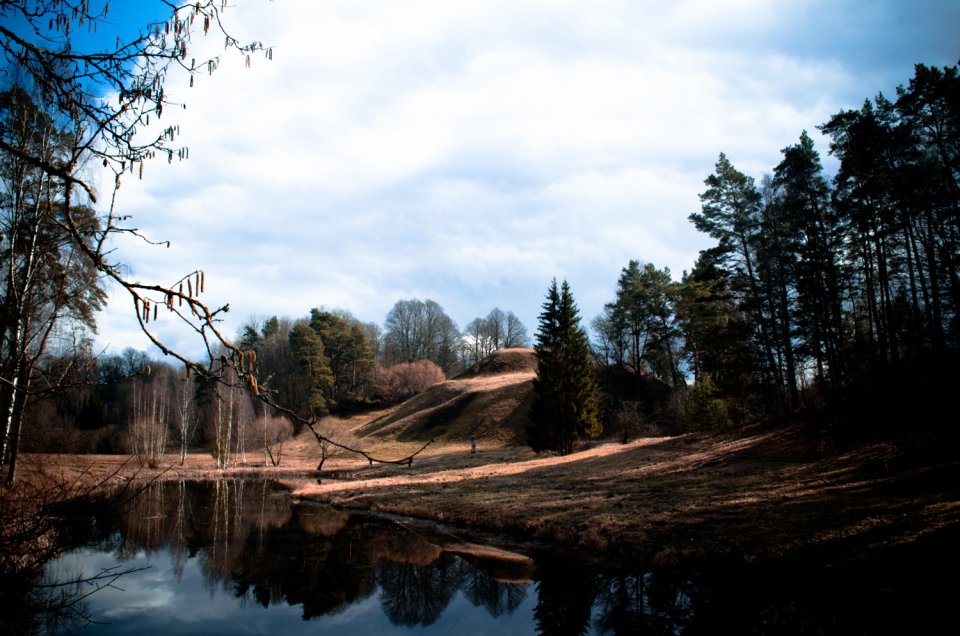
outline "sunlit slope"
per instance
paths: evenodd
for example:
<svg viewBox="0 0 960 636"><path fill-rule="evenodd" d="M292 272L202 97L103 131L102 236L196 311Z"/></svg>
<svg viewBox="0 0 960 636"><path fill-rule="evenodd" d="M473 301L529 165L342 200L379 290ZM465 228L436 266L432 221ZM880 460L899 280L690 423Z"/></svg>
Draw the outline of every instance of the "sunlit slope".
<svg viewBox="0 0 960 636"><path fill-rule="evenodd" d="M357 435L396 439L400 441L426 441L432 439L451 441L467 441L472 437L479 440L496 441L509 444L522 442L524 427L528 421L528 413L536 371L536 359L532 349L506 349L495 353L453 379L443 382L408 400L387 414L372 421L355 431Z"/></svg>

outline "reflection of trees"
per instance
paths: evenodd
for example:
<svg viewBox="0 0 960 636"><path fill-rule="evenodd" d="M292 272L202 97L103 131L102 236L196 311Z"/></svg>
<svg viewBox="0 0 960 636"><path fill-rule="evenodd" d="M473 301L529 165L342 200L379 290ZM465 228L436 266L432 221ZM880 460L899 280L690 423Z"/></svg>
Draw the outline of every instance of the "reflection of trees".
<svg viewBox="0 0 960 636"><path fill-rule="evenodd" d="M943 629L924 629L921 625L897 626L882 615L882 604L872 597L858 607L853 590L863 589L864 579L852 586L841 578L830 580L830 584L818 575L812 580L800 572L762 566L752 569L733 564L726 567L712 567L699 573L694 583L686 583L686 632L716 631L716 626L729 633L768 633L772 634L807 633L903 633L907 634L940 633ZM912 607L904 598L891 597L891 606ZM838 599L846 617L833 614L837 607L828 597ZM948 607L955 605L951 597ZM826 609L826 614L818 617Z"/></svg>
<svg viewBox="0 0 960 636"><path fill-rule="evenodd" d="M551 555L537 559L537 580L538 602L534 612L538 633L551 635L586 634L589 624L595 593L595 585L593 575L583 564Z"/></svg>
<svg viewBox="0 0 960 636"><path fill-rule="evenodd" d="M339 612L382 589L382 610L395 625L431 625L441 616L459 590L474 606L485 608L494 618L514 611L527 597L529 585L501 582L497 577L513 580L528 575L500 562L475 564L447 552L420 534L375 517L357 516L312 504L294 505L268 481L219 480L203 482L172 481L149 484L119 512L103 507L92 513L89 501L77 513L88 515L75 544L97 545L113 552L120 558L132 558L142 551L169 549L175 575L180 578L190 559L196 559L208 589L228 589L239 599L266 607L280 603L303 606L303 619Z"/></svg>
<svg viewBox="0 0 960 636"><path fill-rule="evenodd" d="M174 574L177 581L181 581L188 556L187 535L189 521L192 517L192 498L187 497L186 482L182 480L175 483L176 494L175 499L176 503L170 548Z"/></svg>
<svg viewBox="0 0 960 636"><path fill-rule="evenodd" d="M601 577L598 584L597 608L598 612L595 626L600 633L613 634L643 633L649 632L645 606L646 597L644 591L645 578L642 574L634 576L609 576Z"/></svg>
<svg viewBox="0 0 960 636"><path fill-rule="evenodd" d="M694 616L694 596L697 590L690 578L668 569L619 575L598 576L597 615L595 626L598 632L606 634L673 634L687 631Z"/></svg>
<svg viewBox="0 0 960 636"><path fill-rule="evenodd" d="M211 586L219 582L228 586L234 572L245 557L245 547L251 535L261 535L265 529L284 525L290 518L290 498L271 496L276 489L269 481L217 480L202 482L154 482L149 484L134 498L127 503L119 521L122 532L116 553L119 558L131 558L141 550L154 551L166 548L170 550L175 576L181 576L188 558L198 556L203 574Z"/></svg>
<svg viewBox="0 0 960 636"><path fill-rule="evenodd" d="M364 547L370 542L364 539L362 526L348 526L331 537L309 533L305 528L313 524L299 519L301 513L313 514L313 510L301 506L294 509L294 518L282 527L272 529L258 540L260 552L269 558L257 558L249 551L243 566L234 577L234 589L238 596L251 598L264 607L284 600L291 605L302 605L304 619L340 611L348 606L373 594L375 587L369 556Z"/></svg>
<svg viewBox="0 0 960 636"><path fill-rule="evenodd" d="M268 482L223 482L153 484L121 514L112 499L71 501L56 508L56 532L64 548L93 545L121 556L168 547L177 573L192 558L197 560L210 588L227 588L243 603L301 605L304 620L341 611L374 594L381 585L383 611L394 624L411 627L436 623L459 590L474 607L483 607L495 618L515 611L531 593L529 584L502 582L528 580L529 566L463 551L463 557L444 551L430 533L410 532L393 523L308 504L293 505ZM839 581L823 581L819 572L800 572L779 566L747 568L724 562L701 566L694 575L678 568L637 569L610 573L546 551L536 558L537 601L534 616L539 634L584 634L591 625L600 634L777 633L836 631L888 631L889 613L924 606L923 620L942 615L951 607L953 589L935 590L932 583L897 598L904 590L891 585L886 593L888 614L877 613L877 591L851 571ZM74 589L56 582L81 579L79 571L47 572L46 588L34 585L42 573L32 570L14 579L0 571L0 632L22 634L65 628L42 621L73 616L83 623L84 608ZM917 616L893 615L905 624ZM930 630L911 628L898 631L920 634ZM0 557L8 560L19 556L8 551Z"/></svg>
<svg viewBox="0 0 960 636"><path fill-rule="evenodd" d="M382 560L377 564L377 580L382 589L382 600L384 612L393 624L406 626L429 625L437 620L449 604L464 578L464 561L448 553L443 553L437 560L427 565L420 565L412 563L401 563Z"/></svg>
<svg viewBox="0 0 960 636"><path fill-rule="evenodd" d="M687 574L669 570L650 572L644 577L649 619L657 631L674 633L684 630L694 616L694 596L696 589Z"/></svg>
<svg viewBox="0 0 960 636"><path fill-rule="evenodd" d="M216 480L214 484L210 519L208 543L200 555L200 568L212 590L215 582L221 582L225 590L231 580L235 564L240 564L246 537L252 524L248 521L244 522L244 481Z"/></svg>
<svg viewBox="0 0 960 636"><path fill-rule="evenodd" d="M256 541L258 551L270 558L247 558L233 580L235 593L265 607L282 601L303 607L303 619L337 612L372 595L380 584L384 612L394 624L409 626L432 624L440 617L458 590L462 589L474 605L486 607L495 617L514 610L527 597L523 585L504 584L417 535L392 524L369 518L344 518L344 513L316 506L296 506L290 523L270 531Z"/></svg>
<svg viewBox="0 0 960 636"><path fill-rule="evenodd" d="M170 518L167 508L168 499L165 495L169 485L165 483L155 481L147 484L139 494L129 502L125 517L124 542L118 555L121 558L131 558L140 550L154 551L168 543L171 529L168 522Z"/></svg>
<svg viewBox="0 0 960 636"><path fill-rule="evenodd" d="M479 568L470 568L464 575L462 587L465 596L474 606L483 607L495 618L505 613L510 614L521 605L527 596L527 585L500 582L490 574Z"/></svg>

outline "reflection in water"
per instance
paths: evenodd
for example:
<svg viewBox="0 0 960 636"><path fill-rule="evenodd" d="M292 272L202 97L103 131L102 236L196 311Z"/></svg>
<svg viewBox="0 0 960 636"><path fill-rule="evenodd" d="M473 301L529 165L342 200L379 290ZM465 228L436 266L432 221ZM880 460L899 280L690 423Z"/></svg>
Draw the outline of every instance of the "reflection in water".
<svg viewBox="0 0 960 636"><path fill-rule="evenodd" d="M391 623L400 626L434 625L460 591L474 607L485 608L493 618L514 612L527 596L527 583L500 582L494 568L487 569L447 552L426 538L395 523L371 516L354 516L317 505L292 504L288 496L268 482L221 480L217 481L153 483L116 518L99 517L91 523L96 526L116 525L117 531L94 543L120 560L131 559L144 552L153 555L168 551L176 580L180 581L190 559L197 563L209 594L222 590L237 598L243 606L253 605L268 608L282 603L301 607L303 620L340 612L378 593L382 610ZM527 565L527 581L532 573L532 561Z"/></svg>
<svg viewBox="0 0 960 636"><path fill-rule="evenodd" d="M377 581L383 591L382 599L384 611L393 624L402 626L431 625L437 620L446 608L459 588L462 577L461 560L457 557L445 553L433 563L422 565L411 563L396 563L384 560L380 561L377 568Z"/></svg>
<svg viewBox="0 0 960 636"><path fill-rule="evenodd" d="M496 557L494 550L471 550L428 528L413 529L378 517L351 514L316 505L291 502L287 494L266 481L226 481L153 483L122 511L91 504L74 510L73 521L60 530L78 549L72 562L65 558L48 566L46 583L23 598L24 620L17 619L18 633L52 633L58 620L70 620L69 629L80 629L88 616L111 624L90 626L86 633L115 633L261 631L344 633L416 630L441 634L465 629L471 633L610 634L680 634L724 630L742 633L825 633L841 629L869 633L889 626L880 615L870 617L874 599L867 594L853 603L838 603L824 581L792 573L717 566L694 573L672 569L609 569L545 549L529 559ZM119 567L116 571L152 564L150 570L129 575L118 589L83 598L90 587L48 586ZM72 609L44 613L31 610L44 605ZM12 626L10 613L1 625Z"/></svg>
<svg viewBox="0 0 960 636"><path fill-rule="evenodd" d="M615 576L606 575L597 577L597 594L595 626L598 632L605 634L673 633L685 631L692 621L691 601L692 584L688 579L673 577L669 571L661 571Z"/></svg>
<svg viewBox="0 0 960 636"><path fill-rule="evenodd" d="M535 612L539 634L577 635L586 633L595 592L592 576L577 563L566 563L553 559L541 559L538 563L538 579L537 586L538 600Z"/></svg>
<svg viewBox="0 0 960 636"><path fill-rule="evenodd" d="M467 599L476 607L483 607L491 616L496 617L514 612L523 602L527 597L527 585L518 583L502 582L487 572L479 568L472 568L465 572L461 587Z"/></svg>

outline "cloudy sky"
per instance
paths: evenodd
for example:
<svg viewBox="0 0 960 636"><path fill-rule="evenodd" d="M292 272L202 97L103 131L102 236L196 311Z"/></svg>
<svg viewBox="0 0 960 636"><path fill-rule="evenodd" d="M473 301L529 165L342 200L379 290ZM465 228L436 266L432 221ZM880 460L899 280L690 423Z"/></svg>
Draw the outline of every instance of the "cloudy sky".
<svg viewBox="0 0 960 636"><path fill-rule="evenodd" d="M250 317L305 316L311 307L346 308L361 320L380 323L397 299L435 299L460 326L496 307L516 312L532 333L550 279L567 279L587 323L613 295L619 272L632 258L670 268L677 278L709 243L687 220L721 151L741 170L758 178L778 163L780 151L808 129L826 156L826 142L814 129L841 109L857 107L880 91L890 96L913 75L913 64L955 65L960 57L960 0L876 0L484 1L236 0L223 15L228 29L243 42L256 39L274 47L273 62L256 56L248 70L240 57L225 56L217 72L189 87L184 76L170 75L167 91L188 108L176 114L189 161L148 163L143 180L126 179L116 202L151 239L172 241L169 250L123 240L116 251L140 280L170 283L196 268L206 271L206 301L233 308L222 328L231 335ZM115 293L110 307L101 317L98 344L113 351L150 348L135 326L129 300ZM193 356L199 345L161 319L158 333ZM190 56L222 51L222 38L199 37Z"/></svg>

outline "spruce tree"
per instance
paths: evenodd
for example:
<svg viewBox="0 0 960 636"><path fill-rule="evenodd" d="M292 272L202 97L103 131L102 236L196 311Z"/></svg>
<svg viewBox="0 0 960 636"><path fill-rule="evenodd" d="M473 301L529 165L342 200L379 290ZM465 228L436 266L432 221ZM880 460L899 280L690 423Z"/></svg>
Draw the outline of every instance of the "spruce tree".
<svg viewBox="0 0 960 636"><path fill-rule="evenodd" d="M299 392L296 409L301 417L308 419L328 414L329 410L324 395L325 390L333 383L333 377L324 350L323 341L305 319L294 324L289 336L289 343L301 372Z"/></svg>
<svg viewBox="0 0 960 636"><path fill-rule="evenodd" d="M535 347L538 363L538 376L534 383L534 397L530 413L531 424L527 428L527 442L534 451L555 451L562 455L571 453L576 442L583 437L596 437L603 430L598 415L594 374L587 337L580 325L580 316L566 280L559 289L555 278L551 284L539 320Z"/></svg>

